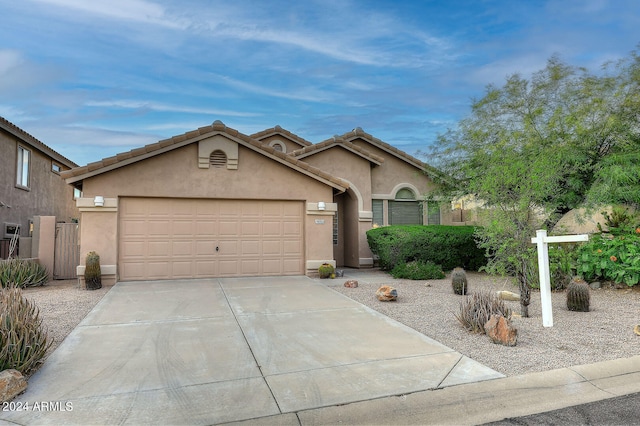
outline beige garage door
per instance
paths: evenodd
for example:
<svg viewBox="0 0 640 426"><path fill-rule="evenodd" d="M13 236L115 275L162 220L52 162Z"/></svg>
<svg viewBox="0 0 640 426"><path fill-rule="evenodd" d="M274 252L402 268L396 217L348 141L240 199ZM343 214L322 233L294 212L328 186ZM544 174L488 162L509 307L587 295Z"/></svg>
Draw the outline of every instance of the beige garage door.
<svg viewBox="0 0 640 426"><path fill-rule="evenodd" d="M119 268L120 280L135 280L274 275L292 275L303 274L303 203L289 201L123 198L119 204Z"/></svg>

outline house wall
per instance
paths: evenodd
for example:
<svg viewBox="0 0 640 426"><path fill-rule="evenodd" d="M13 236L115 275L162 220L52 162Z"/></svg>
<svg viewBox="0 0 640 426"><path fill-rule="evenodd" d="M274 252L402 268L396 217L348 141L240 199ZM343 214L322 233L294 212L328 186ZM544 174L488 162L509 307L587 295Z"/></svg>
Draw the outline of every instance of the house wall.
<svg viewBox="0 0 640 426"><path fill-rule="evenodd" d="M373 263L373 256L369 248L366 238L366 231L372 228L372 170L378 166L373 167L370 161L346 150L337 145L311 156L303 158L304 161L320 169L349 182L350 188L345 196L341 197L342 214L339 223L341 243L336 252L340 255L343 265L351 267L371 267Z"/></svg>
<svg viewBox="0 0 640 426"><path fill-rule="evenodd" d="M0 224L3 228L0 238L4 237L4 222L21 224L20 237L29 237L29 220L33 220L33 216L54 216L57 222L70 222L74 219L78 219L80 215L73 198L73 187L65 182L58 173L52 171L52 158L25 142L20 140L12 134L0 131L0 187L0 202L12 207L0 207ZM28 189L24 189L16 185L17 168L17 153L19 144L31 151L29 177L30 183ZM64 171L70 168L56 161ZM21 256L30 257L31 253L21 252Z"/></svg>
<svg viewBox="0 0 640 426"><path fill-rule="evenodd" d="M316 270L325 261L333 262L332 235L332 224L331 217L335 208L322 211L317 210L317 202L323 201L330 206L333 202L333 188L243 146L239 146L237 171L224 168L213 168L203 169L198 167L198 143L194 143L109 172L85 179L83 185L84 202L90 205L83 209L81 224L81 264L87 252L94 251L99 253L103 262L115 265L117 261L117 197L164 197L237 199L301 200L306 205L305 233L305 255L307 270ZM96 195L104 196L107 201L106 208L92 207L91 202ZM325 221L315 221L319 216L326 217ZM219 135L212 138L225 138Z"/></svg>

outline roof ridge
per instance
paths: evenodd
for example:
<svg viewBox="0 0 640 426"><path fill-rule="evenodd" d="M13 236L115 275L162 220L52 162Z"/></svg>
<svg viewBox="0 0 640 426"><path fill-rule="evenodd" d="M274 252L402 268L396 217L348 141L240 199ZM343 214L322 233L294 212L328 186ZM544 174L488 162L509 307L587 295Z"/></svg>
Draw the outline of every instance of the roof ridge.
<svg viewBox="0 0 640 426"><path fill-rule="evenodd" d="M11 133L38 148L45 153L55 158L69 167L79 167L76 163L56 151L36 138L32 135L0 115L0 126Z"/></svg>
<svg viewBox="0 0 640 426"><path fill-rule="evenodd" d="M223 132L231 136L242 140L255 149L259 149L292 165L312 173L321 178L341 187L348 188L349 184L345 181L335 177L321 170L313 168L308 164L304 162L276 150L272 147L261 143L257 140L251 137L225 125L222 121L216 120L211 125L203 127L150 144L108 157L92 163L66 171L61 174L64 178L72 178L130 159L194 139L194 143L198 137L206 135L212 132Z"/></svg>
<svg viewBox="0 0 640 426"><path fill-rule="evenodd" d="M289 138L298 142L304 146L308 146L313 145L313 143L293 133L288 130L283 128L279 125L277 125L272 128L266 129L256 133L249 135L252 138L258 140L265 137L275 133L279 133Z"/></svg>
<svg viewBox="0 0 640 426"><path fill-rule="evenodd" d="M340 145L354 151L371 160L378 163L384 163L384 158L352 143L344 138L343 136L335 135L333 137L317 143L313 145L296 150L289 153L292 156L296 157L311 153L318 150L332 146L338 146Z"/></svg>

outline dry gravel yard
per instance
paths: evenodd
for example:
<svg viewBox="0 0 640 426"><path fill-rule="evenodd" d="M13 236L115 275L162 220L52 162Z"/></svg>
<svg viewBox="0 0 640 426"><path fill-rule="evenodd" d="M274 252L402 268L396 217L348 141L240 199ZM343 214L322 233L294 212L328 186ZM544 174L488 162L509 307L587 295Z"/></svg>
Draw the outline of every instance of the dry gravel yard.
<svg viewBox="0 0 640 426"><path fill-rule="evenodd" d="M358 288L344 288L343 283L347 279L321 280L333 289L388 316L405 324L477 361L509 376L638 355L640 351L640 336L634 335L633 326L640 323L640 289L601 289L591 291L591 312L585 313L567 311L564 292L552 293L554 328L542 327L539 292L533 291L529 318L514 318L513 322L518 329L518 343L516 347L507 347L491 343L486 336L472 334L463 329L454 316L463 297L453 294L449 279L422 281L394 280L383 272L377 271L378 283L370 284L361 280ZM101 299L110 287L92 291L79 289L75 281L54 281L45 286L25 289L24 295L36 302L53 339L52 351ZM518 291L508 280L479 273L468 273L470 291L478 289ZM397 302L380 302L375 297L375 291L380 285L380 279L397 288L399 297ZM505 302L515 313L519 312L519 302Z"/></svg>
<svg viewBox="0 0 640 426"><path fill-rule="evenodd" d="M463 297L453 294L450 279L422 281L394 280L384 272L376 272L389 277L389 284L398 290L398 300L394 302L379 302L375 296L375 291L381 285L378 279L376 284L360 282L358 288L344 288L345 279L339 278L331 281L330 286L337 291L416 330L469 357L508 376L640 355L640 337L633 332L634 325L640 324L640 288L610 289L591 290L591 312L571 312L566 309L566 292L553 292L552 297L554 326L550 328L543 327L539 291L532 291L529 318L513 318L513 323L518 329L518 343L514 348L494 344L484 335L471 334L462 327L454 316ZM508 279L492 277L482 273L468 273L470 293L476 289L519 291ZM504 302L516 313L520 313L520 302Z"/></svg>

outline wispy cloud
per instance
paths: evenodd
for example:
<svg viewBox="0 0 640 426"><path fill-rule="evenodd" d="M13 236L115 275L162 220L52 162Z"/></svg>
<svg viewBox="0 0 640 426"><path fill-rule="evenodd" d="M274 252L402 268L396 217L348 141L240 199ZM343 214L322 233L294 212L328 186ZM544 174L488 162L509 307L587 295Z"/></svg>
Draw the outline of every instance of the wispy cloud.
<svg viewBox="0 0 640 426"><path fill-rule="evenodd" d="M82 12L93 15L111 19L132 21L149 24L158 25L171 28L184 28L185 22L178 19L166 15L165 8L156 3L143 0L111 0L107 2L99 1L73 0L31 0L33 1Z"/></svg>
<svg viewBox="0 0 640 426"><path fill-rule="evenodd" d="M130 100L122 99L123 100L101 101L88 101L85 105L89 107L93 107L109 109L135 109L159 111L163 112L186 113L196 114L217 115L236 117L255 117L259 115L258 113L244 112L229 110L224 110L208 108L202 108L180 105L172 105L149 101Z"/></svg>

